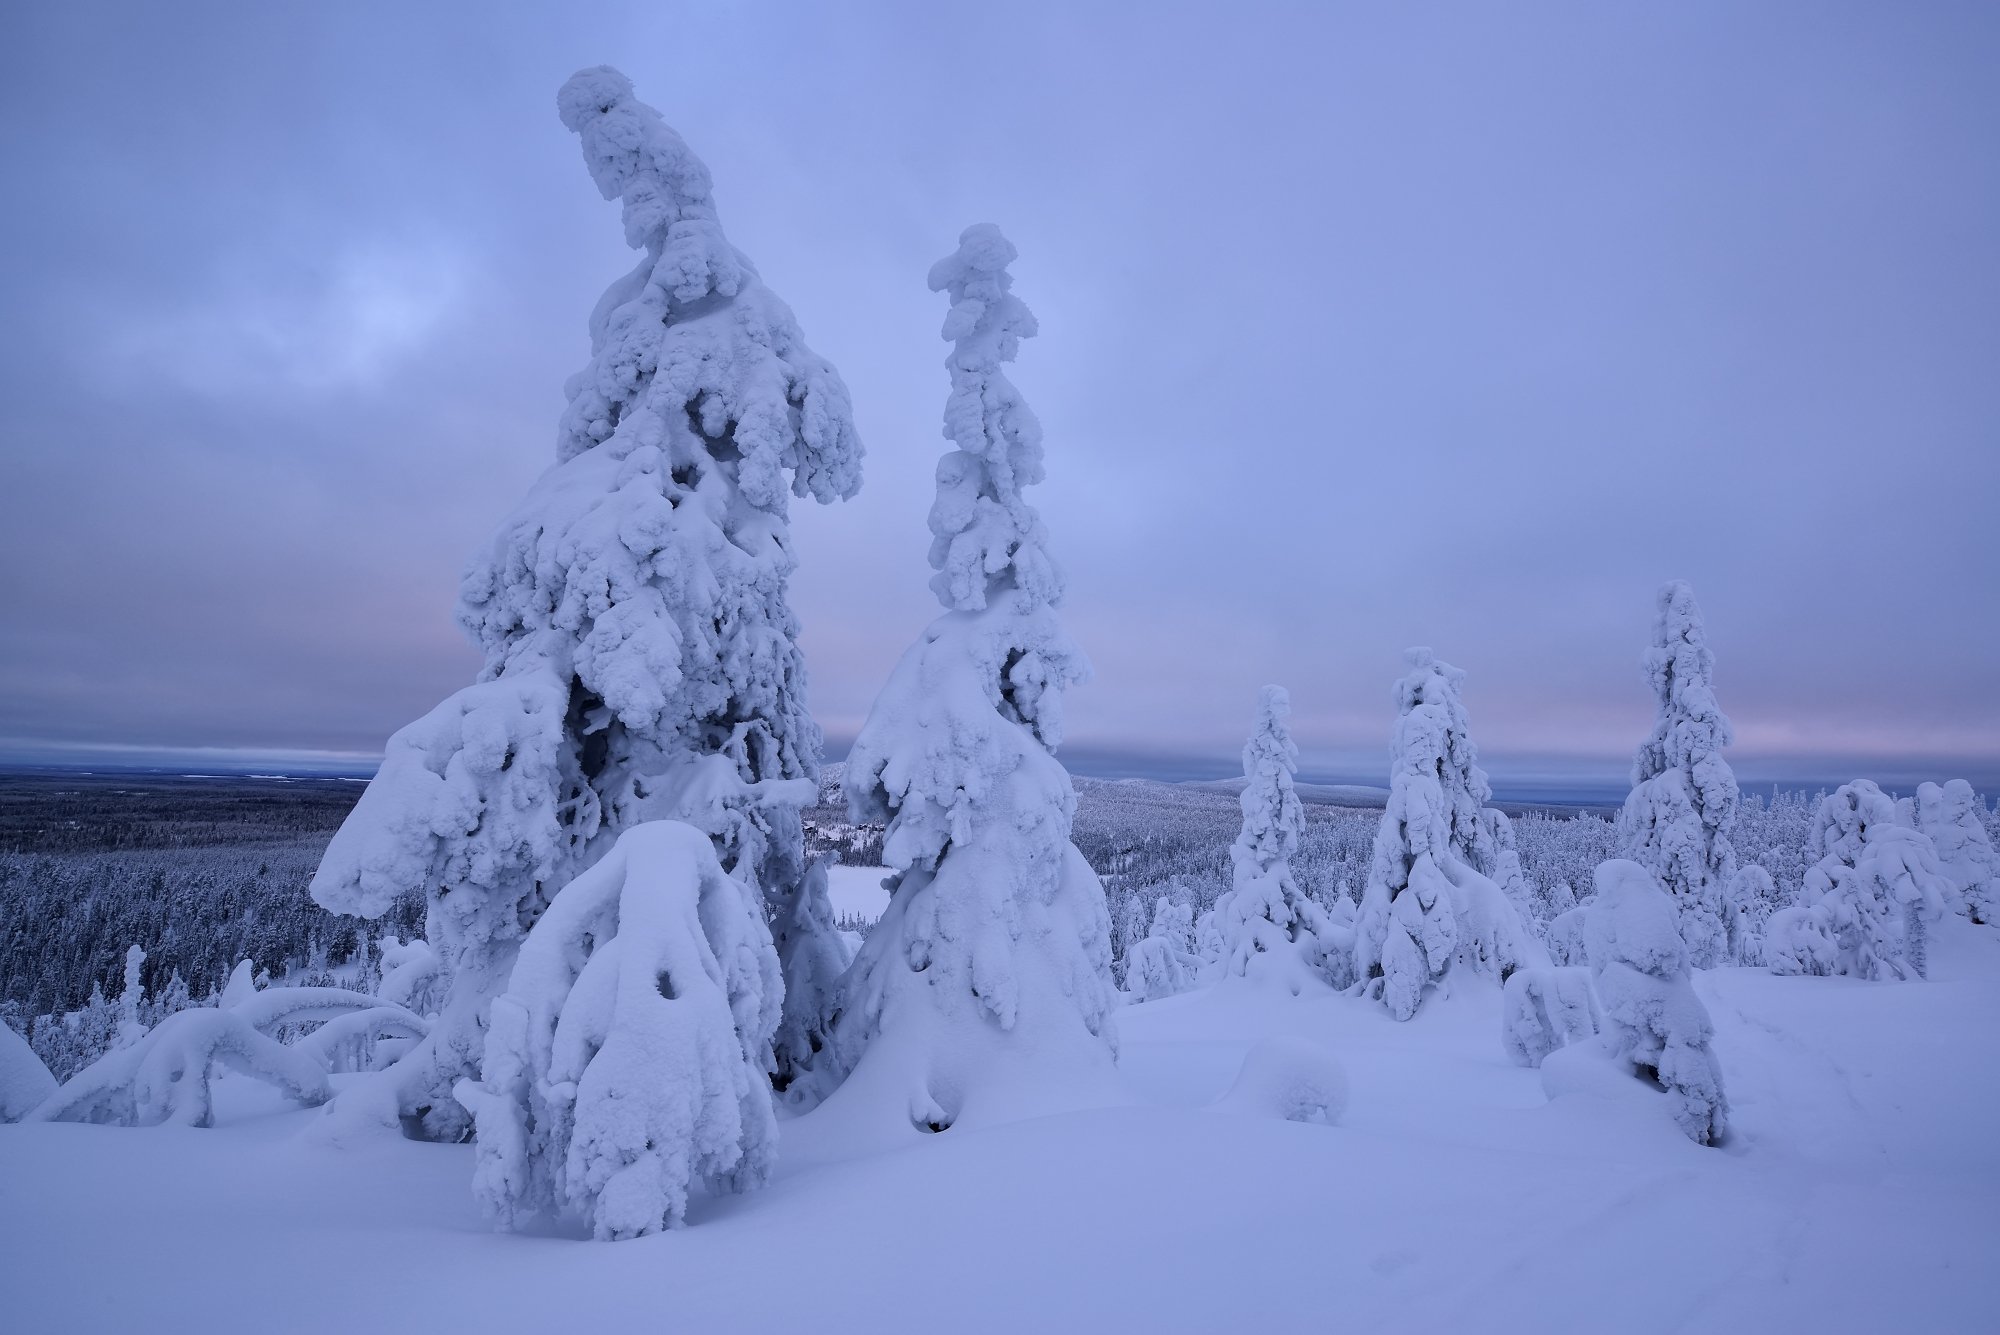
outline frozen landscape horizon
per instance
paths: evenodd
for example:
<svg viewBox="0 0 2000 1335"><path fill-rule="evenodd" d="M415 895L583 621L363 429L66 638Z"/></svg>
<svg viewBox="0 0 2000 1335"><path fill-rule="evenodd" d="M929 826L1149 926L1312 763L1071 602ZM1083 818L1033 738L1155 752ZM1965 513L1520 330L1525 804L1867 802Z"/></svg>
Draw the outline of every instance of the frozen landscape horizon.
<svg viewBox="0 0 2000 1335"><path fill-rule="evenodd" d="M2000 11L1833 3L1640 11L1133 6L383 6L256 10L93 0L0 17L1 170L15 190L0 257L0 788L0 1331L532 1332L665 1326L747 1332L1988 1331L2000 1293L2000 642L1991 535L2000 506Z"/></svg>

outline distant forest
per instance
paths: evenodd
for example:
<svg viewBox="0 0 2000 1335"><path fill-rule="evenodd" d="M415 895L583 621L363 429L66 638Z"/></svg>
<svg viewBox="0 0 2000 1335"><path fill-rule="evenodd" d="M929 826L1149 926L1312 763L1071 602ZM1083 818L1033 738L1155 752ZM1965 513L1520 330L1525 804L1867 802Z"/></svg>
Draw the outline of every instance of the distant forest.
<svg viewBox="0 0 2000 1335"><path fill-rule="evenodd" d="M175 974L195 1000L219 988L237 962L246 958L275 977L337 967L382 935L421 936L422 905L414 896L381 921L327 914L310 899L307 887L328 839L357 799L363 785L353 781L0 774L0 1015L21 1028L35 1016L85 1006L94 987L116 996L129 945L144 947L143 979L149 995L167 990ZM1237 798L1219 787L1078 779L1077 845L1104 881L1113 927L1114 958L1145 932L1154 898L1169 892L1203 913L1229 885L1228 849L1240 822ZM1562 884L1587 896L1591 867L1615 852L1615 831L1609 812L1550 809L1518 812L1514 823L1525 873L1540 893ZM1302 887L1319 899L1361 894L1379 812L1309 801L1305 834L1293 863ZM1765 864L1784 895L1800 884L1812 802L1800 793L1745 801L1735 843L1745 858ZM819 805L805 812L809 847L839 862L870 866L881 862L881 831L850 824L838 799L838 766L829 766Z"/></svg>

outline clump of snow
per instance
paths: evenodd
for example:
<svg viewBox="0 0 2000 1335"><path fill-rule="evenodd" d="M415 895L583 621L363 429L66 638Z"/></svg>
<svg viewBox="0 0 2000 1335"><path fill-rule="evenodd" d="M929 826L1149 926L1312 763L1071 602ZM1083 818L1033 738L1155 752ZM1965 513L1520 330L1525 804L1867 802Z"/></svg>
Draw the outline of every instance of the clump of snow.
<svg viewBox="0 0 2000 1335"><path fill-rule="evenodd" d="M1222 1111L1307 1123L1336 1124L1345 1112L1348 1100L1348 1079L1342 1064L1324 1046L1292 1035L1263 1039L1249 1050L1228 1092L1213 1106Z"/></svg>
<svg viewBox="0 0 2000 1335"><path fill-rule="evenodd" d="M1503 992L1502 1045L1516 1064L1532 1068L1541 1066L1548 1054L1561 1047L1586 1040L1600 1032L1601 1018L1587 968L1526 968L1510 975Z"/></svg>
<svg viewBox="0 0 2000 1335"><path fill-rule="evenodd" d="M1242 827L1231 849L1233 889L1216 904L1216 928L1221 937L1220 977L1246 978L1279 986L1295 995L1326 984L1343 989L1352 984L1352 934L1337 928L1297 884L1290 864L1303 824L1303 811L1293 786L1298 752L1289 732L1290 700L1283 687L1264 686L1254 727L1242 755L1246 783L1240 797Z"/></svg>
<svg viewBox="0 0 2000 1335"><path fill-rule="evenodd" d="M1739 793L1733 774L1720 752L1734 740L1732 727L1717 705L1713 688L1714 655L1707 645L1704 620L1686 581L1672 581L1659 590L1652 642L1642 663L1657 697L1656 723L1635 757L1632 788L1619 819L1627 857L1650 870L1670 891L1694 967L1710 968L1747 953L1747 942L1731 940L1730 927L1739 921L1724 904L1737 864L1729 837L1738 815Z"/></svg>
<svg viewBox="0 0 2000 1335"><path fill-rule="evenodd" d="M1055 614L1063 587L1038 516L1020 493L1042 475L1041 428L1003 369L1037 324L1010 286L1014 249L995 226L968 227L956 251L931 270L930 286L950 296L943 336L953 343L944 431L955 446L940 462L931 516L933 589L947 609L901 659L855 741L842 778L853 820L884 823L891 900L845 978L832 1051L850 1078L835 1100L887 1103L871 1116L904 1118L922 1130L946 1126L987 1095L1017 1106L1109 1081L1115 1048L1109 926L1101 885L1070 839L1076 795L1053 752L1061 737L1061 693L1087 670ZM1039 1075L1055 1068L1072 1072L1064 1091Z"/></svg>
<svg viewBox="0 0 2000 1335"><path fill-rule="evenodd" d="M543 1211L582 1219L599 1239L631 1239L682 1223L692 1186L738 1190L762 1184L773 1161L777 1132L766 1067L780 1006L779 966L759 902L722 868L705 833L681 822L649 822L626 831L611 852L562 890L526 937L502 995L492 1005L481 1081L460 1081L456 1096L477 1118L476 1196L500 1227L519 1227Z"/></svg>
<svg viewBox="0 0 2000 1335"><path fill-rule="evenodd" d="M1644 866L1619 858L1601 864L1595 874L1596 896L1586 910L1586 928L1591 971L1616 1060L1639 1077L1656 1084L1670 1096L1674 1121L1690 1139L1705 1146L1720 1143L1727 1133L1728 1113L1720 1067L1710 1046L1714 1031L1709 1014L1696 995L1689 978L1689 951L1681 936L1674 901Z"/></svg>
<svg viewBox="0 0 2000 1335"><path fill-rule="evenodd" d="M312 892L328 910L376 917L402 896L427 897L427 936L450 978L437 1027L396 1069L393 1101L435 1138L460 1138L470 1129L449 1088L477 1069L488 1001L504 981L520 941L557 890L602 856L622 831L648 819L685 819L711 836L726 870L762 892L783 924L787 971L817 977L822 915L792 903L808 887L798 809L814 799L821 737L806 708L804 672L785 589L795 564L788 533L787 492L828 502L856 491L861 453L845 388L831 366L807 348L791 313L722 234L705 167L613 69L584 70L564 85L557 102L601 193L622 203L627 241L645 256L607 291L591 317L591 363L570 381L554 467L544 475L465 574L458 618L486 655L482 678L391 738L381 770L327 850ZM791 1029L809 1032L823 1017L800 1014ZM796 1003L818 1004L820 992L801 987Z"/></svg>

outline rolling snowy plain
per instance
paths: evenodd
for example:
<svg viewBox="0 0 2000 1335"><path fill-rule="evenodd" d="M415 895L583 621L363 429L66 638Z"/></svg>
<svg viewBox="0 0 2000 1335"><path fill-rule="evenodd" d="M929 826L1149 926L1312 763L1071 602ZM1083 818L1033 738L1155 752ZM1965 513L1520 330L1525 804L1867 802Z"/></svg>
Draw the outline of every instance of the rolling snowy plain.
<svg viewBox="0 0 2000 1335"><path fill-rule="evenodd" d="M2000 1035L1976 1018L2000 1014L2000 933L1948 921L1927 984L1871 983L1728 968L1698 974L1733 1103L1736 1137L1720 1151L1692 1145L1638 1083L1551 1060L1543 1073L1513 1065L1500 1047L1498 990L1467 985L1405 1024L1354 998L1299 999L1241 980L1119 1012L1125 1102L868 1149L849 1143L822 1110L783 1122L777 1171L764 1191L698 1201L686 1229L609 1247L567 1236L495 1234L471 1199L472 1148L388 1139L345 1149L316 1143L316 1112L290 1109L253 1081L224 1078L215 1129L29 1125L0 1127L6 1328L23 1332L177 1328L170 1313L214 1312L212 1329L310 1332L684 1328L829 1330L1404 1330L1985 1330L2000 1293L2000 1136ZM1219 1103L1251 1048L1285 1034L1336 1053L1349 1078L1347 1110L1336 1125L1300 1124Z"/></svg>

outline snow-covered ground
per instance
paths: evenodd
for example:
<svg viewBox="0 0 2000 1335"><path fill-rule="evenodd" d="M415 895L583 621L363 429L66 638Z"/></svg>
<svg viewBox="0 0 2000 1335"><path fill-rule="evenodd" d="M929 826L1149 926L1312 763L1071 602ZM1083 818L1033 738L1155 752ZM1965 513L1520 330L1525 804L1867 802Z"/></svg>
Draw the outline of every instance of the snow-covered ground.
<svg viewBox="0 0 2000 1335"><path fill-rule="evenodd" d="M262 1088L227 1079L216 1130L0 1125L0 1327L12 1331L520 1331L672 1329L737 1331L1989 1330L2000 1296L2000 1138L1992 1133L2000 1076L2000 934L1950 922L1928 983L1877 984L1726 969L1698 975L1734 1103L1736 1138L1721 1151L1689 1143L1650 1093L1627 1079L1549 1100L1541 1073L1509 1065L1498 1041L1499 992L1476 982L1404 1025L1355 999L1290 1000L1241 983L1126 1009L1120 1018L1129 1104L998 1126L957 1128L886 1153L861 1153L817 1114L786 1123L777 1178L761 1193L695 1202L687 1229L618 1245L489 1232L471 1200L471 1149L389 1140L336 1151L301 1136L318 1114L281 1109ZM1212 1108L1252 1044L1281 1033L1326 1045L1348 1069L1350 1102L1340 1126L1298 1124Z"/></svg>

